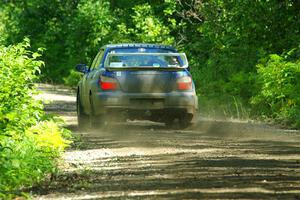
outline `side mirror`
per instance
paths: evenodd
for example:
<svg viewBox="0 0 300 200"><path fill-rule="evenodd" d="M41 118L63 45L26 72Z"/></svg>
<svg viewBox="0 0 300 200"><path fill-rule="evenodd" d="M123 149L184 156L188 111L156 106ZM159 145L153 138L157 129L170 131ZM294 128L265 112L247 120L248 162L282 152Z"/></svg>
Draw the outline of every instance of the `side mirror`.
<svg viewBox="0 0 300 200"><path fill-rule="evenodd" d="M75 70L82 73L86 73L88 70L88 69L86 64L77 64L75 68L77 69Z"/></svg>

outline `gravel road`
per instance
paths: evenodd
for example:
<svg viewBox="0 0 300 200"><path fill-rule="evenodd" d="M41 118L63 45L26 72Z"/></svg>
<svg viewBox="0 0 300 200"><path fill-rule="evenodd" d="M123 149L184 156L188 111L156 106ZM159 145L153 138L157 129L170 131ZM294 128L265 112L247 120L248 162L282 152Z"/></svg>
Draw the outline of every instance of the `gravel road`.
<svg viewBox="0 0 300 200"><path fill-rule="evenodd" d="M75 93L67 88L47 85L41 85L42 96L51 102L46 107L46 111L61 115L66 121L67 127L82 139L64 154L65 163L61 167L61 172L55 177L40 186L33 188L32 194L34 199L74 199L78 200L93 199L228 199L300 199L300 131L274 129L265 125L242 122L215 121L202 119L191 129L180 131L167 129L161 124L144 121L137 121L120 124L113 124L101 130L92 130L80 133L77 128L75 105Z"/></svg>

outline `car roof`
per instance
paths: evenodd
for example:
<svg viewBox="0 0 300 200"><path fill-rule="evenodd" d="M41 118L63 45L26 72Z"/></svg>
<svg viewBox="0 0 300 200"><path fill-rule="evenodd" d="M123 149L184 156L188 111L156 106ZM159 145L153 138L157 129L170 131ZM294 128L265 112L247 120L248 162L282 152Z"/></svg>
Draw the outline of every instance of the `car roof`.
<svg viewBox="0 0 300 200"><path fill-rule="evenodd" d="M105 49L122 48L150 48L165 49L169 49L175 51L177 50L173 47L169 45L158 44L142 43L123 43L121 44L109 44L102 47L101 49Z"/></svg>

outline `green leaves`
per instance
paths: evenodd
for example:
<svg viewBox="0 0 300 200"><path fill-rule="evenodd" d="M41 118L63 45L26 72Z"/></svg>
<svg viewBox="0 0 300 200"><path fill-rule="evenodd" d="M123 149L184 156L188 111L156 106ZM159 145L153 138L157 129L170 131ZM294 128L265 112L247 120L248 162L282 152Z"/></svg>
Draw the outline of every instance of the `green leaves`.
<svg viewBox="0 0 300 200"><path fill-rule="evenodd" d="M37 75L43 62L36 59L41 55L38 53L32 53L26 49L29 47L29 40L25 38L24 42L14 46L4 47L0 47L0 86L1 84L0 93L0 111L1 115L0 119L1 133L13 131L14 132L23 132L28 127L34 124L37 119L42 115L42 104L34 101L32 96L35 92L33 82L37 80ZM39 111L37 115L32 115L32 113L36 113L36 111Z"/></svg>
<svg viewBox="0 0 300 200"><path fill-rule="evenodd" d="M257 74L264 77L264 95L270 97L281 100L287 98L287 93L291 94L295 89L293 74L294 70L267 72L263 69L257 71L256 65L260 62L263 66L280 65L274 61L280 59L288 62L296 58L299 53L298 47L300 40L300 2L293 0L276 1L250 0L239 1L227 0L208 0L204 1L186 0L158 0L152 1L140 0L136 1L120 0L87 0L65 1L58 0L46 1L29 0L25 1L4 1L0 6L0 44L15 43L25 36L31 37L32 45L31 49L46 48L42 57L45 62L45 66L42 70L43 80L66 83L75 86L79 76L72 70L77 63L90 63L98 50L103 45L110 43L146 42L172 44L180 50L186 52L190 61L192 73L199 92L207 97L215 96L223 106L232 105L232 98L240 100L247 107L251 107L250 100L258 98L262 84L261 78L257 79ZM6 58L6 65L11 65L10 60L18 66L28 65L40 56L39 51L30 55L22 55L15 59L11 58ZM272 58L272 63L264 63L262 59L270 60L268 55L275 54L280 55L288 49L293 49L278 58ZM22 91L15 90L13 96L5 92L2 96L3 100L7 101L13 97L17 97ZM284 93L276 95L272 87L277 84L284 85ZM10 76L12 72L8 67L4 67L0 80L4 80ZM19 71L18 78L27 81L31 79L32 74ZM255 110L257 115L265 115L267 106ZM21 51L29 48L29 44L26 40ZM2 92L10 91L11 87L4 87ZM39 73L40 67L34 67L35 74ZM284 64L285 68L294 68L288 64ZM0 121L9 119L0 117ZM24 63L25 59L30 63ZM222 99L228 99L227 103ZM265 75L269 73L269 78Z"/></svg>
<svg viewBox="0 0 300 200"><path fill-rule="evenodd" d="M261 88L260 92L252 99L252 104L256 107L261 108L261 111L264 116L276 119L288 125L296 127L300 127L300 96L299 92L300 86L300 59L296 60L288 61L291 56L294 56L290 50L288 53L281 56L276 54L272 54L266 59L262 62L257 65L258 76L259 80L259 84Z"/></svg>
<svg viewBox="0 0 300 200"><path fill-rule="evenodd" d="M128 34L132 34L136 36L136 41L146 42L151 43L161 43L172 44L174 39L174 38L170 36L170 31L168 27L163 25L163 24L158 17L153 14L153 10L151 6L147 3L140 5L136 5L133 9L134 13L132 16L132 21L134 25L134 26Z"/></svg>
<svg viewBox="0 0 300 200"><path fill-rule="evenodd" d="M30 48L29 39L25 39L22 43L5 47L0 45L0 140L0 199L10 199L15 196L14 191L31 185L41 180L46 173L51 173L55 167L56 163L55 158L59 157L62 151L70 143L62 137L63 130L55 123L51 121L41 121L44 117L43 106L40 101L36 101L33 97L37 93L34 82L37 81L39 72L43 62L37 59L41 56L40 52L32 52L27 49Z"/></svg>

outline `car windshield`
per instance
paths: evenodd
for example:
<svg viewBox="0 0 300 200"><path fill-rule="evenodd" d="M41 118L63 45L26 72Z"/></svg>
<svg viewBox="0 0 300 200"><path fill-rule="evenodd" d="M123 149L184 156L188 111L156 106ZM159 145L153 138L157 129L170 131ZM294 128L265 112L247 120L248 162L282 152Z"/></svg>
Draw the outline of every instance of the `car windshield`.
<svg viewBox="0 0 300 200"><path fill-rule="evenodd" d="M109 53L106 59L105 63L105 67L108 68L140 68L144 67L155 68L187 68L188 64L185 53Z"/></svg>

